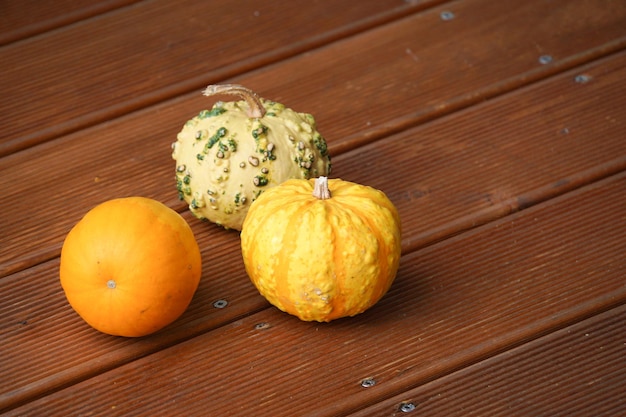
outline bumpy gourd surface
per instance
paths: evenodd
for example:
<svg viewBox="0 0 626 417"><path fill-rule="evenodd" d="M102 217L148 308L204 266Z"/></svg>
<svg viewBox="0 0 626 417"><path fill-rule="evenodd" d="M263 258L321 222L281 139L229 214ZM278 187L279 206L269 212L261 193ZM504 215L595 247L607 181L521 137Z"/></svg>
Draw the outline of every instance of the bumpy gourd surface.
<svg viewBox="0 0 626 417"><path fill-rule="evenodd" d="M262 100L266 113L262 118L250 118L247 113L248 106L244 101L216 103L211 110L202 112L186 123L173 146L172 156L176 161L177 186L180 198L185 200L196 217L209 220L225 227L240 230L249 206L262 192L291 178L308 178L327 174L330 170L330 161L325 140L317 131L314 119L311 115L294 111L278 103Z"/></svg>
<svg viewBox="0 0 626 417"><path fill-rule="evenodd" d="M320 200L312 196L313 181L293 180L266 192L252 206L241 231L242 252L247 272L262 295L275 306L304 320L330 321L336 318L358 314L375 304L387 291L395 278L400 258L400 229L398 213L393 205L383 193L372 188L338 180L328 180L332 198Z"/></svg>

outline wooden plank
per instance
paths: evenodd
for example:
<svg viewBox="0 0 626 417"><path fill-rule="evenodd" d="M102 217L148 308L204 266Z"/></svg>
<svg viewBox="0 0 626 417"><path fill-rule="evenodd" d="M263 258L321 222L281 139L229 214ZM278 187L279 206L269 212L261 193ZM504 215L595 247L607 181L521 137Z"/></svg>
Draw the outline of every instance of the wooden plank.
<svg viewBox="0 0 626 417"><path fill-rule="evenodd" d="M54 2L44 2L36 0L22 0L18 1L3 1L0 5L0 46L54 29L137 2L139 0L100 0L96 2L92 0L58 0Z"/></svg>
<svg viewBox="0 0 626 417"><path fill-rule="evenodd" d="M389 193L400 208L405 230L405 252L432 242L433 231L446 226L448 234L463 230L453 227L459 215L481 214L493 206L492 218L546 198L619 170L624 148L619 120L623 120L623 77L625 53L580 69L592 79L584 85L573 82L575 72L567 73L512 94L418 128L338 157L334 165L346 178L378 186ZM11 369L4 381L19 381L18 385L2 385L4 404L11 404L63 386L180 340L208 330L222 323L263 308L265 304L250 285L240 264L232 265L232 255L237 252L237 235L188 218L201 242L205 264L213 273L206 272L203 284L186 318L160 335L134 342L98 342L100 336L82 325L64 302L58 286L56 260L3 279L0 313L8 333L3 334L3 361L2 369ZM36 248L39 239L48 239L59 247L67 230L81 216L88 205L101 199L137 193L159 197L159 192L171 178L168 152L150 148L146 154L137 153L136 146L153 138L138 127L136 132L126 130L133 115L90 132L39 147L41 160L21 159L25 153L4 158L1 179L14 181L14 167L20 167L21 180L30 187L29 199L21 198L23 192L4 184L6 202L2 230L13 230L7 245L19 239L21 243L12 252L14 257L29 256L28 247ZM216 296L236 299L230 307L239 309L232 315L224 314L222 321L214 320L212 304ZM39 375L26 365L33 358L40 358L42 366L49 370L50 376L38 383ZM136 140L119 149L109 146L122 131ZM511 199L501 198L492 190L503 190L500 195L525 196L524 204L511 206ZM465 189L455 188L457 169L466 170ZM368 169L362 167L379 167L383 163L408 173L400 179L396 170ZM594 111L578 111L586 102L595 104ZM603 147L598 147L586 138L602 137ZM429 191L421 202L417 197L422 195L424 177ZM502 126L492 123L494 113L503 121ZM87 149L93 151L97 158L84 158ZM158 130L160 121L168 117L158 117L152 127ZM563 130L569 128L566 138L554 134ZM120 166L138 174L131 178ZM214 281L224 291L213 292ZM224 252L210 250L214 247L225 247ZM32 317L46 322L37 326ZM380 158L387 151L392 158ZM168 114L164 107L158 116ZM44 226L44 215L51 220ZM597 102L597 97L606 97L605 101ZM26 232L29 222L33 232ZM30 294L25 302L22 294Z"/></svg>
<svg viewBox="0 0 626 417"><path fill-rule="evenodd" d="M626 53L620 53L607 60L599 61L470 108L406 131L385 140L341 155L341 163L335 164L334 175L386 190L400 211L404 229L403 249L409 251L532 205L596 180L626 169L626 144L624 140L622 121L626 116L626 90L617 87L626 63ZM577 82L581 75L590 81ZM467 175L476 175L477 179L467 179ZM596 141L602 137L601 145Z"/></svg>
<svg viewBox="0 0 626 417"><path fill-rule="evenodd" d="M612 52L626 46L626 7L622 2L600 3L588 0L532 1L526 2L508 1L468 0L453 3L346 40L339 45L299 56L287 65L270 66L260 73L236 79L267 96L318 115L321 127L349 147L362 140L370 140L428 119L469 105L536 79ZM208 14L177 5L175 10L155 10L165 23L151 17L158 30L132 24L149 11L140 8L130 15L114 16L95 25L56 35L55 44L68 44L66 52L50 57L48 43L0 51L0 59L15 69L6 72L0 82L5 105L0 106L6 121L0 137L0 156L188 91L195 91L186 114L206 102L195 93L205 84L218 81L371 26L381 20L365 19L351 25L347 22L359 20L354 16L344 16L342 31L335 29L320 35L320 22L326 22L328 4L289 2L290 8L264 14L290 24L267 42L255 42L237 37L240 31L206 33L207 27L200 20L195 22L199 27L173 26L170 21L185 20L176 13ZM230 15L235 10L252 20L255 8L231 8L223 13L207 13L248 25ZM389 9L381 2L359 2L358 10ZM404 5L381 16L386 19L413 10ZM443 22L440 12L451 8L457 18ZM204 40L236 36L226 45ZM539 57L549 55L555 59L548 65L539 64ZM82 71L68 78L66 68L79 66ZM102 35L112 24L116 28L114 37ZM328 91L332 88L345 92L329 98ZM90 39L91 48L79 47L83 39ZM211 57L210 64L197 59L198 55ZM406 114L398 116L398 104L406 109ZM192 2L199 7L210 7L207 3ZM293 45L299 34L307 38ZM263 25L262 33L252 39L260 39L267 30ZM324 19L314 19L316 13L324 14ZM170 44L173 52L163 56ZM555 32L568 36L565 42ZM119 45L137 50L130 53ZM284 18L291 14L299 16L295 19ZM122 52L127 58L117 60ZM29 79L27 84L15 81Z"/></svg>
<svg viewBox="0 0 626 417"><path fill-rule="evenodd" d="M583 85L572 81L576 72L567 73L501 98L340 156L335 161L336 169L348 179L374 185L386 191L399 208L403 223L405 252L424 246L443 236L460 232L474 224L486 221L538 202L624 168L624 144L621 126L617 121L623 119L624 76L626 53L580 69L592 79ZM205 277L188 316L193 325L184 320L164 333L132 347L120 342L100 349L98 336L82 325L63 300L57 280L57 262L53 261L4 279L0 292L2 317L10 317L10 333L5 336L5 360L14 366L5 381L19 381L17 385L3 386L1 392L17 391L24 398L36 396L50 387L58 387L84 377L100 367L108 368L150 351L154 345L162 346L215 327L211 304L217 296L239 299L233 304L239 308L234 314L224 316L224 321L257 310L265 305L247 281L242 265L232 260L238 244L238 235L193 219L185 212L203 249ZM167 166L168 153L155 150L151 157L135 153L132 148L112 149L104 134L118 135L113 123L106 132L85 137L86 143L68 139L57 151L40 156L45 161L21 161L22 172L33 174L26 179L34 195L44 195L39 206L32 207L29 200L16 200L10 206L15 216L26 215L19 227L2 227L23 243L11 252L28 259L28 250L47 235L60 246L65 232L82 214L81 204L64 207L63 201L72 201L73 192L92 199L140 193L158 197L158 192L171 176L167 168L155 176L152 166ZM53 375L45 384L34 386L39 376L24 365L39 356ZM76 156L90 148L98 155L110 156L76 162L74 166L65 165L62 151ZM64 173L65 190L56 189L59 195L46 194L53 173ZM133 183L111 162L117 159L137 175ZM24 327L18 324L34 317L46 318L46 325ZM41 230L38 211L58 220ZM18 311L14 300L27 293L27 311ZM465 173L464 187L458 187L458 169ZM30 238L24 229L30 220L32 224ZM593 112L583 111L589 103L595 103ZM9 163L1 178L10 178ZM68 349L70 345L83 345L83 350ZM42 355L40 349L45 340L47 353ZM17 393L11 392L5 401L12 401ZM603 139L602 147L589 137ZM213 292L214 281L223 291ZM65 328L71 328L72 337L68 338ZM47 328L59 329L53 335ZM596 97L606 97L597 103ZM77 177L73 172L85 172ZM123 119L119 126L127 126Z"/></svg>
<svg viewBox="0 0 626 417"><path fill-rule="evenodd" d="M344 8L329 0L312 2L304 0L259 3L249 0L199 2L192 0L171 1L157 0L122 9L0 49L0 61L3 67L0 89L3 93L0 109L3 115L3 128L0 132L0 156L60 135L86 127L183 93L200 90L202 86L294 55L438 3L443 0L422 0L411 2L391 0L347 2Z"/></svg>
<svg viewBox="0 0 626 417"><path fill-rule="evenodd" d="M231 233L228 239L214 239L215 231L207 233L207 224L192 221L187 211L184 215L192 227L202 251L204 274L190 307L175 324L148 338L132 339L111 337L92 330L72 310L65 298L58 279L58 258L3 279L0 288L0 338L2 342L0 362L3 377L0 381L0 413L12 406L44 394L53 387L61 387L83 379L92 373L100 373L229 322L267 307L267 303L252 287L236 255L239 250L239 239ZM226 308L217 308L212 305L220 299L228 303Z"/></svg>
<svg viewBox="0 0 626 417"><path fill-rule="evenodd" d="M351 415L351 417L373 417L411 415L446 416L466 415L489 416L581 416L612 417L626 414L626 402L623 395L626 390L626 368L624 364L624 342L626 338L626 306L624 305L586 320L438 379Z"/></svg>
<svg viewBox="0 0 626 417"><path fill-rule="evenodd" d="M409 250L505 214L624 168L626 147L620 122L624 117L626 54L622 53L531 87L403 133L361 149L339 155L333 161L333 176L374 186L387 192L398 207L404 224L405 247ZM96 127L0 160L0 201L4 209L0 220L3 233L0 237L0 277L58 255L64 237L74 223L92 206L107 199L137 194L158 199L180 210L184 209L175 192L169 146L179 128L178 120L183 120L181 106L168 104ZM591 77L588 83L578 83L573 80L579 73ZM602 147L587 138L603 137ZM462 182L455 180L460 173L472 177ZM28 184L27 192L16 184ZM335 142L329 139L332 154Z"/></svg>
<svg viewBox="0 0 626 417"><path fill-rule="evenodd" d="M29 415L42 409L54 415L105 414L113 411L121 415L155 414L268 415L332 416L343 415L405 391L406 387L418 386L550 332L626 302L626 286L623 279L626 269L626 218L622 215L626 197L626 173L622 173L487 225L404 256L397 279L388 295L374 308L357 317L324 324L307 323L270 308L72 386L13 410L10 414ZM377 383L368 389L360 384L365 378L373 378Z"/></svg>
<svg viewBox="0 0 626 417"><path fill-rule="evenodd" d="M626 2L599 3L592 0L516 1L465 0L443 5L323 49L301 59L295 59L286 67L273 67L237 78L241 83L253 86L268 96L314 113L322 130L332 144L335 152L342 152L396 132L472 105L558 72L574 67L622 49L626 47ZM440 16L445 12L451 12L455 18L447 21ZM542 56L553 59L547 64L541 64Z"/></svg>

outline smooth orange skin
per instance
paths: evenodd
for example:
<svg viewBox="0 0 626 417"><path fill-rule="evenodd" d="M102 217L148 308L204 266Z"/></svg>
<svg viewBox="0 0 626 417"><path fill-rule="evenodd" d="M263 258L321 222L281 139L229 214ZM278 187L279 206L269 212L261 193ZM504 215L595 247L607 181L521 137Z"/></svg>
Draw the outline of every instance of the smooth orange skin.
<svg viewBox="0 0 626 417"><path fill-rule="evenodd" d="M187 308L198 286L201 275L201 254L191 228L179 214L158 201L142 197L129 197L107 201L90 210L69 232L62 247L60 263L60 281L68 301L74 310L90 325L101 332L116 336L137 337L154 333L176 320ZM110 289L110 285L114 281L116 286Z"/></svg>
<svg viewBox="0 0 626 417"><path fill-rule="evenodd" d="M337 179L328 180L331 198L322 201L312 195L315 179L303 180L293 179L266 191L251 205L243 225L241 236L242 255L248 275L261 294L274 306L305 321L325 322L362 313L376 303L390 288L398 269L401 252L400 220L396 208L382 192L369 187Z"/></svg>

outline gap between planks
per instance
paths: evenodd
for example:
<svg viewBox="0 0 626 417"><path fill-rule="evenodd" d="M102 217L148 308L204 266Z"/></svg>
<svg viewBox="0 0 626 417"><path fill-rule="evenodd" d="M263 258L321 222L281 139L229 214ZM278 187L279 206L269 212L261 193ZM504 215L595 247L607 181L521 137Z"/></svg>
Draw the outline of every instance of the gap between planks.
<svg viewBox="0 0 626 417"><path fill-rule="evenodd" d="M270 357L266 361L256 361L257 372L267 371L266 382L276 377L285 389L281 371L272 366L290 368L299 357L284 352L273 359L274 351L264 351L264 346L284 336L285 349L302 339L310 341L309 333L319 326L320 345L313 344L305 350L310 364L318 360L329 361L324 343L334 345L339 354L357 358L373 344L342 345L342 337L356 333L366 340L366 328L393 331L383 323L394 320L400 325L416 329L408 316L421 312L422 330L409 334L397 346L389 334L380 340L390 346L378 353L388 358L381 361L374 351L360 368L339 369L333 374L342 380L333 385L317 372L325 368L323 363L309 368L301 378L321 390L315 398L306 395L306 387L296 381L289 382L303 411L331 392L345 392L345 396L325 404L319 415L333 415L367 405L375 398L383 400L399 393L399 389L416 386L498 353L543 335L624 303L626 294L618 279L619 271L597 276L607 282L595 282L586 267L597 268L598 256L610 256L612 261L619 261L620 249L611 245L625 224L607 225L603 220L617 213L625 197L624 188L626 174L621 174L456 237L411 255L411 265L405 257L401 281L381 304L360 317L324 326L303 323L282 313L268 309L242 320L140 360L41 399L16 410L18 414L29 409L61 410L106 407L114 398L121 413L124 406L149 406L156 410L173 404L161 396L175 395L186 407L207 407L184 398L190 395L201 398L224 411L233 404L250 404L236 395L248 397L248 393L277 388L241 379L247 365L231 355L234 350L244 355L244 345L248 347L253 358L255 349ZM561 249L552 246L561 232L577 237L569 246L589 238L588 230L595 230L594 242L602 245L586 255L576 267L556 277L556 283L528 269L535 262L524 257L543 255L551 270L561 270L577 255L555 256L543 251ZM437 280L427 273L436 257L442 263L442 256L448 259L450 271L434 271L435 275L451 279L448 288L429 288L435 282L409 283L409 279L418 268L424 281ZM530 292L519 299L510 300L502 296L520 285L514 278L493 281L499 274L501 259L512 260L510 273L520 278L524 275L530 282L523 288ZM453 271L468 271L469 263L474 266L487 262L480 269L491 277L490 284L471 290L461 277L454 279ZM471 304L469 298L487 292L485 301L491 300L487 322L475 321L475 312L482 307ZM152 371L154 380L150 387L132 382L142 366ZM359 375L376 377L380 382L374 390L365 392L357 384ZM210 362L196 360L207 356L203 349L212 343L206 340L212 333L221 343L214 344ZM511 233L524 242L515 243L519 249L517 258L501 246L511 241ZM186 375L192 383L172 386L179 376L171 375L193 367L192 375ZM285 412L289 404L277 398L265 406ZM417 344L423 352L402 356L414 351L413 343L420 334L431 342ZM544 238L543 244L526 253L529 239L535 242L540 231ZM169 357L182 358L177 369L165 365L164 360ZM222 395L219 390L228 390L232 402L210 397ZM270 322L267 334L253 327L260 322ZM432 293L417 299L423 307L415 311L416 294L424 291ZM399 354L405 363L394 365L386 363ZM255 344L246 344L240 333L255 337ZM483 251L485 245L499 249L498 256ZM612 241L595 229L613 230ZM470 260L457 252L466 247ZM127 396L145 401L125 402ZM450 345L450 338L458 339L458 344ZM481 328L496 333L483 335ZM510 327L513 315L518 326ZM585 283L592 285L585 289L578 288ZM239 390L230 390L231 384L236 384ZM86 394L91 400L87 403L82 400ZM235 344L225 347L227 339ZM116 387L115 380L125 383ZM472 259L472 253L481 259Z"/></svg>
<svg viewBox="0 0 626 417"><path fill-rule="evenodd" d="M623 347L624 333L625 303L586 318L480 361L438 377L351 414L349 417L417 415L464 415L515 416L546 415L617 416L626 410L626 404L621 396L624 389L606 382L607 367L614 366L613 371L623 372L624 367L618 365L620 354L613 354L616 342ZM589 365L589 359L600 350L605 350L613 362ZM596 400L586 404L581 399L583 393L596 396ZM584 350L583 356L572 357L571 351L580 349L581 344ZM580 364L586 364L586 375L581 373ZM612 350L605 348L609 338L613 344ZM562 368L562 372L554 371L555 366ZM577 404L583 406L583 410L574 408ZM546 372L551 369L553 373L551 377ZM572 369L576 369L576 375L572 377ZM586 385L576 387L576 382ZM513 366L520 371L512 371ZM625 383L622 376L621 385Z"/></svg>
<svg viewBox="0 0 626 417"><path fill-rule="evenodd" d="M390 10L379 11L375 16L363 16L359 21L346 24L308 38L294 41L287 45L256 53L251 56L209 70L205 69L182 81L178 81L136 94L131 98L123 99L118 102L87 113L72 117L68 120L25 134L19 137L0 141L0 157L32 147L44 142L113 120L129 113L133 113L165 101L172 100L200 90L209 84L243 75L249 72L267 67L301 54L321 48L339 40L349 38L358 34L434 7L452 0L424 0L415 2L408 1ZM100 15L92 18L96 26ZM150 2L143 2L149 8ZM94 74L93 80L100 79ZM141 3L138 7L144 7Z"/></svg>
<svg viewBox="0 0 626 417"><path fill-rule="evenodd" d="M84 3L73 0L65 1L57 1L52 5L43 4L36 0L31 0L31 4L23 0L18 5L15 1L12 10L7 1L2 5L6 7L0 19L0 27L3 20L5 24L0 35L0 47L18 41L64 27L68 25L131 5L142 0L101 0L93 2L85 1Z"/></svg>
<svg viewBox="0 0 626 417"><path fill-rule="evenodd" d="M495 148L506 146L492 134L503 134L525 140L515 129L524 129L533 123L497 125L501 132L489 133L484 129L492 129L494 125L484 126L478 123L490 114L507 109L515 116L533 110L535 118L548 117L555 130L562 129L571 117L587 123L566 135L548 131L540 123L532 132L536 148L551 152L544 142L547 138L562 147L561 152L576 154L576 150L568 150L570 138L578 141L584 153L576 158L598 155L598 160L590 165L586 160L574 166L583 171L573 176L564 171L550 181L545 180L529 190L490 190L479 185L488 195L489 203L472 209L468 206L461 212L454 214L455 222L437 226L434 222L428 231L412 233L412 238L405 239L406 250L412 250L420 246L501 216L624 169L624 157L610 158L616 155L624 155L623 141L618 130L612 131L601 116L586 112L586 104L598 96L610 97L612 91L620 91L619 77L626 54L621 53L609 58L603 59L491 100L353 151L340 154L335 159L334 176L371 185L387 192L401 210L401 218L413 212L411 201L424 199L403 194L397 189L399 170L410 173L402 179L412 183L407 193L424 188L426 202L431 196L429 188L436 186L429 177L443 168L430 162L432 158L467 165L481 153L492 154ZM139 126L137 132L128 132L127 122L135 119L130 116L116 127L111 125L101 132L91 132L87 138L67 137L65 141L45 144L48 149L38 158L49 173L41 175L41 164L29 158L21 160L23 154L2 158L6 164L7 182L18 164L36 176L21 178L31 184L31 190L49 189L48 178L56 177L55 182L64 184L61 194L48 197L40 193L37 207L13 194L16 190L10 189L3 197L16 202L6 208L16 217L26 216L23 223L8 225L7 247L28 243L31 254L26 258L23 249L17 257L11 256L12 266L5 265L4 275L58 256L63 234L70 228L74 217L68 215L67 207L63 207L63 230L46 229L41 231L36 215L44 208L47 216L61 216L50 205L72 198L77 193L84 196L95 193L103 199L138 193L159 199L158 186L170 182L169 155L151 147L131 171L136 172L135 181L127 184L126 174L118 170L108 161L127 158L114 156L132 154L133 143L126 143L107 159L106 152L112 152L105 136L118 137L120 129L141 141L151 139ZM90 160L81 161L72 157L73 164L84 164L69 167L62 158L84 153L83 145L102 156L105 167L99 167ZM611 114L622 108L620 95L595 105L596 110ZM108 180L95 183L75 174L83 165L91 171L84 175L100 174ZM582 139L584 135L603 135L605 144L613 145L595 148ZM572 80L578 72L590 73L594 78L587 84L576 84ZM182 212L186 208L172 193L166 204ZM465 123L464 119L474 121L469 124L473 131L459 132L458 123ZM522 99L528 109L515 110L513 101ZM80 218L82 207L70 207L76 219ZM541 100L540 105L551 108L550 114L537 106L535 96ZM398 169L390 171L384 163L390 159ZM402 153L415 147L414 156L409 159ZM158 172L146 170L146 166L163 166ZM359 167L364 163L372 167L364 173ZM485 145L470 138L464 138L464 134L479 138ZM440 174L448 176L454 174L448 170ZM417 172L414 161L420 161ZM588 114L586 118L580 118L579 114ZM136 190L127 188L141 185ZM513 183L521 181L511 177ZM516 175L528 175L521 171ZM451 189L451 195L459 192ZM512 157L509 163L516 164Z"/></svg>
<svg viewBox="0 0 626 417"><path fill-rule="evenodd" d="M336 37L326 44L334 43L333 48L317 48L306 58L315 61L318 74L298 78L295 74L301 71L311 72L311 63L307 62L301 69L302 55L296 60L293 53L290 59L276 67L277 59L272 59L273 65L262 64L249 66L237 71L238 76L243 77L242 83L256 85L257 77L273 79L258 83L262 85L270 85L277 91L300 91L305 83L315 80L321 85L332 85L340 75L340 69L346 62L344 53L339 57L333 50L338 43L359 53L350 57L365 62L369 59L376 61L387 60L384 66L390 66L387 71L372 70L362 74L363 70L353 69L346 76L359 77L358 81L352 78L351 84L361 83L361 78L375 76L382 80L391 75L388 71L397 65L399 73L404 74L402 80L389 79L392 83L410 87L414 83L411 79L417 77L437 78L439 76L446 78L450 77L449 69L441 68L442 51L433 38L434 45L419 46L420 59L431 63L432 68L425 67L416 72L421 66L412 65L408 67L400 60L386 56L391 46L384 45L375 49L376 45L375 36L379 35L389 37L397 29L402 31L394 43L401 45L415 43L416 34L412 32L415 25L424 26L426 33L418 34L417 38L431 39L433 35L450 37L451 44L459 44L469 51L471 58L458 64L469 66L467 73L474 77L478 66L489 65L488 69L501 67L503 62L517 61L527 69L515 75L500 74L505 81L500 80L492 87L476 84L469 95L452 96L445 100L439 99L446 89L440 89L435 103L429 95L436 93L428 91L421 111L383 122L380 127L366 128L365 133L352 137L354 129L338 132L338 136L344 138L341 143L334 145L337 152L342 147L352 148L351 143L356 140L367 141L369 136L375 139L387 132L398 131L430 119L431 112L450 111L465 107L486 98L494 97L503 88L508 91L575 65L605 56L624 48L626 39L623 35L623 30L615 29L614 22L607 21L599 27L595 27L594 38L583 36L578 37L576 31L582 31L583 26L568 26L563 24L563 17L554 10L539 10L548 14L540 18L547 20L530 34L535 42L541 42L544 48L550 48L557 58L547 65L537 64L537 47L519 43L517 32L506 33L487 31L482 27L492 22L486 21L484 14L489 11L489 19L498 21L502 19L502 6L491 2L486 3L465 1L449 3L459 15L458 19L442 24L438 8L418 12L413 10L401 19L391 20L380 26L371 25L361 32L355 31L349 39ZM27 133L23 136L0 143L0 154L8 154L11 149L18 149L23 146L28 147L43 140L38 137L55 137L80 130L82 126L90 126L108 119L120 117L124 113L137 111L146 105L137 103L144 101L153 104L167 100L178 101L190 99L183 94L213 81L236 76L225 74L210 76L195 76L179 84L175 83L157 88L152 92L138 92L126 101L122 100L110 105L103 102L100 109L94 112L75 116L68 121L52 126L44 126L38 131ZM505 56L500 52L493 52L501 56L491 56L487 62L481 62L484 52L480 49L493 42L492 36L502 37L507 42L513 42L506 52L515 55L515 59ZM581 50L570 50L569 44L553 45L554 27L559 27L566 31L573 31L573 38L578 42L569 42ZM605 13L604 20L613 16L603 9L590 10L587 4L581 1L573 3L571 13ZM395 99L408 102L407 97L397 94L391 96L383 89L376 93L381 101L391 102ZM510 13L508 20L525 19L532 15L527 10L531 5L520 6L516 11L522 14L519 18ZM464 32L471 31L470 35L475 37L477 46L465 42L467 37L454 32L448 33L450 29ZM322 116L319 120L327 120L329 125L346 126L345 120L336 121L330 116ZM292 78L300 84L300 88L280 88L281 83L288 82ZM321 113L325 106L323 102L318 105L311 104L304 108L319 108ZM284 80L277 81L284 76L279 74L286 64ZM422 8L439 2L418 4ZM279 99L278 94L270 93L268 97ZM319 95L320 86L315 86L313 91ZM114 112L115 116L103 116L107 112ZM619 16L620 10L616 9L612 13ZM549 33L542 33L547 30L544 26L549 26ZM359 101L366 101L368 97L362 97ZM183 86L191 82L195 85ZM376 108L382 108L378 102ZM417 91L421 96L424 91ZM94 103L99 101L93 97ZM331 77L329 71L335 75ZM295 106L299 102L293 101Z"/></svg>

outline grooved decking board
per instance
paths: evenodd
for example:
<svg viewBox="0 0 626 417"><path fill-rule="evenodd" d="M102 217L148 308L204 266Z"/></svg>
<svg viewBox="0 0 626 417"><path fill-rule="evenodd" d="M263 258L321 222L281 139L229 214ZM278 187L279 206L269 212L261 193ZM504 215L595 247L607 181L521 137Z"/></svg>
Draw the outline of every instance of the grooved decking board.
<svg viewBox="0 0 626 417"><path fill-rule="evenodd" d="M615 0L530 0L526 2L475 0L394 0L351 2L310 2L224 2L97 0L88 7L80 0L65 8L60 0L57 21L45 4L21 16L40 22L17 33L2 20L16 18L0 3L0 41L9 32L15 41L0 47L2 128L0 147L0 414L13 416L68 415L296 415L397 414L400 401L415 401L419 415L599 415L624 415L626 269L626 150L625 131L626 3ZM242 83L297 110L314 113L331 149L335 176L382 188L398 206L403 223L402 262L397 280L383 301L363 315L326 324L304 323L269 306L245 276L237 234L195 220L176 196L169 146L185 120L213 103L198 93L206 83L223 80ZM68 306L58 281L58 250L67 231L90 207L104 200L131 194L148 195L176 208L191 225L202 249L203 278L187 312L164 331L139 339L113 338L90 329ZM372 388L361 386L368 376L377 382ZM226 308L216 308L215 300L228 300Z"/></svg>
<svg viewBox="0 0 626 417"><path fill-rule="evenodd" d="M0 5L0 46L54 29L124 6L137 2L139 0L57 0L53 2L46 2L39 0L4 0Z"/></svg>
<svg viewBox="0 0 626 417"><path fill-rule="evenodd" d="M217 227L194 221L187 211L183 215L192 227L202 251L203 263L203 278L189 308L177 322L165 330L149 337L137 339L116 338L95 331L89 327L74 313L64 297L58 274L59 263L58 258L3 279L0 288L0 367L3 376L0 380L0 412L12 406L41 395L51 389L56 389L92 374L101 372L186 339L267 307L267 303L253 288L240 264L239 241L235 235L229 234L229 239L215 239ZM227 300L227 308L214 308L213 303L218 300Z"/></svg>
<svg viewBox="0 0 626 417"><path fill-rule="evenodd" d="M274 66L237 78L238 82L258 88L265 95L314 113L321 128L337 152L350 149L397 131L480 102L502 93L626 47L626 2L598 2L593 0L515 1L468 0L449 3L323 48L302 58L293 59L288 65ZM453 20L442 20L441 15L445 10L454 14ZM540 64L540 58L546 56L553 58L549 65Z"/></svg>
<svg viewBox="0 0 626 417"><path fill-rule="evenodd" d="M488 416L492 417L543 416L613 417L626 415L626 369L624 365L626 346L626 306L616 308L518 347L389 399L355 414L350 417L416 416ZM415 408L412 413L401 412L402 407L407 411L410 403Z"/></svg>
<svg viewBox="0 0 626 417"><path fill-rule="evenodd" d="M500 220L404 256L396 282L389 293L376 307L359 316L326 324L307 323L270 308L62 390L14 410L11 414L27 416L42 410L55 415L102 415L113 412L119 415L209 415L335 416L354 411L469 365L547 333L626 302L626 241L622 238L626 232L626 174L622 173ZM359 381L372 377L378 382L373 388L363 388Z"/></svg>
<svg viewBox="0 0 626 417"><path fill-rule="evenodd" d="M338 42L236 79L270 98L316 115L321 126L333 142L349 148L361 140L371 139L470 104L554 72L606 54L626 46L626 4L618 1L598 2L593 0L515 1L466 0L446 4ZM146 2L148 6L131 8L132 13L112 13L87 25L79 25L39 41L0 50L0 60L9 68L0 79L4 127L0 133L0 155L55 137L136 109L222 80L378 23L376 18L400 15L415 10L400 0L354 2L355 8L338 8L342 13L328 13L329 3L302 2L267 3L257 17L253 5L237 8L220 1L223 13L210 14L218 20L212 26L190 16L203 15L204 9L194 10L187 3L210 8L207 2L167 2L172 11L160 2ZM197 92L175 103L180 113L177 120L183 120L208 104ZM251 27L259 36L241 35L237 28L259 22L263 23ZM448 22L440 18L442 10L452 10L456 17ZM132 24L142 18L149 19L156 27ZM554 57L548 66L539 63L542 54ZM68 45L62 53L49 46L55 43ZM171 132L180 121L159 132ZM281 10L265 11L265 7L277 7ZM68 78L67 68L77 68ZM113 33L109 25L119 26Z"/></svg>
<svg viewBox="0 0 626 417"><path fill-rule="evenodd" d="M618 105L625 95L623 83L626 53L580 69L592 79L584 85L572 81L575 72L565 74L404 133L339 156L334 162L338 171L348 179L374 185L386 191L399 208L403 223L405 252L461 230L555 195L624 167L623 106ZM23 280L34 273L29 270L4 278L0 292L5 354L1 356L11 367L5 382L14 381L14 385L5 385L1 392L17 389L22 396L36 395L49 386L38 382L36 371L25 366L34 357L39 357L43 367L51 374L48 385L57 387L88 374L97 366L107 368L183 338L210 329L226 320L263 308L265 304L248 282L238 256L238 235L195 220L185 211L203 250L204 276L199 290L186 316L167 331L144 342L117 341L103 349L98 344L104 338L85 327L64 302L57 280L57 261L48 262L34 269L36 279ZM122 189L127 173L121 172L119 178L110 178L117 168L113 165L105 176L97 169L92 175L103 175L97 182L91 177L88 165L63 167L58 156L52 153L43 165L48 171L26 179L32 184L66 168L68 179L76 169L89 173L65 184L68 190L95 199L162 189L172 173L164 168L162 177L150 179L148 170ZM31 207L28 200L14 208L16 217L21 210L32 213L33 231L13 253L28 252L27 248L56 227L57 251L66 232L87 207L79 205L62 208L62 204L71 194L57 189L59 195L41 199L43 206ZM167 165L168 154L155 149L153 157L163 162L142 159L125 149L113 150L97 134L91 141L64 147L62 151L77 154L87 148L99 152L130 152L120 163L135 157L137 166ZM234 300L230 308L236 309L234 315L220 312L216 319L211 304L217 297ZM37 228L43 221L33 213L39 212L58 220L42 231ZM581 111L598 97L606 98L595 103L593 111ZM464 186L460 188L457 172L461 169L465 173ZM491 116L497 111L503 125L493 124ZM13 229L14 240L23 232L23 227ZM40 350L45 342L48 354L42 356ZM101 169L112 159L103 157ZM603 146L597 146L597 137L603 137ZM383 162L394 170L378 167ZM74 345L82 346L81 350L68 349ZM14 394L6 394L5 401L9 401ZM35 189L46 190L44 183Z"/></svg>
<svg viewBox="0 0 626 417"><path fill-rule="evenodd" d="M333 158L333 176L373 186L385 191L398 207L403 222L405 246L408 250L518 209L626 167L626 145L624 130L626 86L622 81L626 74L626 54L621 53L515 92ZM56 256L67 232L89 208L107 199L137 194L158 199L182 211L184 205L177 200L169 145L178 130L179 108L175 105L159 107L137 117L133 115L0 159L0 200L2 207L0 244L5 250L0 255L0 276L10 273ZM585 74L591 79L585 83L574 82L576 74ZM167 131L172 128L171 133L156 137L154 132ZM597 146L597 137L602 137L602 146ZM459 174L469 178L458 182Z"/></svg>
<svg viewBox="0 0 626 417"><path fill-rule="evenodd" d="M3 67L0 89L3 93L0 109L3 115L3 128L0 132L0 155L109 119L182 93L200 89L204 85L284 58L440 2L442 0L425 0L410 2L399 0L351 1L340 7L330 0L314 1L301 0L259 3L251 0L215 1L177 0L146 1L33 38L0 49L0 61Z"/></svg>

